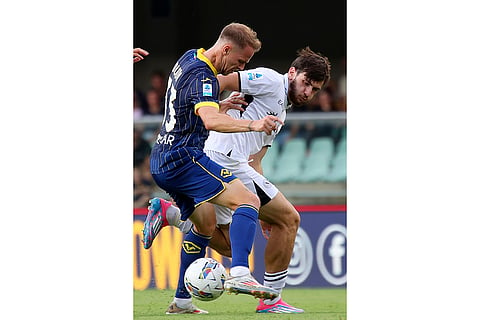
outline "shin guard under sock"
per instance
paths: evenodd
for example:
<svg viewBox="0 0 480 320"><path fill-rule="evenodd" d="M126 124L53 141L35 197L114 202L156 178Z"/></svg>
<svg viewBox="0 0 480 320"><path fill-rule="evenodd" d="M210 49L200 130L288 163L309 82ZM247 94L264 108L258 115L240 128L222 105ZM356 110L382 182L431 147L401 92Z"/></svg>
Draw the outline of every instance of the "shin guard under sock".
<svg viewBox="0 0 480 320"><path fill-rule="evenodd" d="M253 206L244 204L239 206L232 216L232 222L230 228L230 235L232 254L232 260L231 267L240 266L248 267L248 257L251 251L255 235L256 227L258 216L258 210Z"/></svg>
<svg viewBox="0 0 480 320"><path fill-rule="evenodd" d="M198 233L192 228L189 232L185 237L183 241L180 259L180 272L175 297L180 298L191 298L191 296L185 288L184 279L185 272L189 265L196 260L205 256L206 246L208 246L209 241L212 237L205 236Z"/></svg>

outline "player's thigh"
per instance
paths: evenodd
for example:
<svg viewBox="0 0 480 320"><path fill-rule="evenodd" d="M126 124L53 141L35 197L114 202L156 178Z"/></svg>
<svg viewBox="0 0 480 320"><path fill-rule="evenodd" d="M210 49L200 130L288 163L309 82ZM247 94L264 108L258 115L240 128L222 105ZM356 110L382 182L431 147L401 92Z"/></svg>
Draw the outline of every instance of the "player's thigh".
<svg viewBox="0 0 480 320"><path fill-rule="evenodd" d="M281 192L278 192L276 196L270 201L266 204L261 207L259 213L259 219L260 219L271 224L298 225L300 221L300 216L298 212L295 208L286 198Z"/></svg>
<svg viewBox="0 0 480 320"><path fill-rule="evenodd" d="M248 204L258 208L260 207L260 202L257 196L249 190L246 187L238 178L227 184L225 190L217 196L210 201L215 204L224 206L233 210L236 210L237 207L242 204Z"/></svg>

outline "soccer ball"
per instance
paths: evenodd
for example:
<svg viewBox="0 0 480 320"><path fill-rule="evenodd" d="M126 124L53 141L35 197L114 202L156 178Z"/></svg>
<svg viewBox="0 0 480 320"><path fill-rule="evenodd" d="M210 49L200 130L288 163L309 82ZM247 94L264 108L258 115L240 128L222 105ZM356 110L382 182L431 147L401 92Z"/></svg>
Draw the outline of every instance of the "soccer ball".
<svg viewBox="0 0 480 320"><path fill-rule="evenodd" d="M224 291L224 283L226 279L226 271L223 265L217 261L211 258L199 258L192 263L186 270L184 278L184 282L187 289L190 294L197 299L204 301L213 301L222 295Z"/></svg>

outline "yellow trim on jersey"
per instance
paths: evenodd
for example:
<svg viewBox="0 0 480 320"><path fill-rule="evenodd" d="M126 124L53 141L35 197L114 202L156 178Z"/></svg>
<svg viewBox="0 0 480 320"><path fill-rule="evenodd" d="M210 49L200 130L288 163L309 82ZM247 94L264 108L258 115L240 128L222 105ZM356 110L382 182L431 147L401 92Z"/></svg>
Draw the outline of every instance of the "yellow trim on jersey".
<svg viewBox="0 0 480 320"><path fill-rule="evenodd" d="M209 106L217 108L218 111L219 109L219 104L213 101L203 101L205 102L200 102L195 105L194 107L194 111L197 116L198 114L197 110L202 107L207 106Z"/></svg>
<svg viewBox="0 0 480 320"><path fill-rule="evenodd" d="M201 60L205 62L212 70L212 72L213 70L215 77L218 73L216 69L211 62L207 57L203 55L203 52L205 52L205 49L203 48L201 48L197 50L197 57Z"/></svg>

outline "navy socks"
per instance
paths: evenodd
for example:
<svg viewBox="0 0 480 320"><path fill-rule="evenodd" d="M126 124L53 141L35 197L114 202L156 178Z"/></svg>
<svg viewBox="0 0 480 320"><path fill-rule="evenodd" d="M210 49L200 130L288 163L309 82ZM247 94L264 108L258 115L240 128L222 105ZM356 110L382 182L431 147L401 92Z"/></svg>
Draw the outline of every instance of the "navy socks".
<svg viewBox="0 0 480 320"><path fill-rule="evenodd" d="M252 248L255 235L258 216L258 210L250 205L243 204L239 206L235 211L232 218L232 222L230 228L230 235L232 254L232 262L231 267L240 266L248 267L248 257Z"/></svg>
<svg viewBox="0 0 480 320"><path fill-rule="evenodd" d="M198 233L192 228L187 234L184 239L182 245L180 265L180 271L175 298L190 298L191 296L186 289L184 283L184 278L185 272L189 265L196 260L205 256L206 248L208 244L211 237L203 236Z"/></svg>

